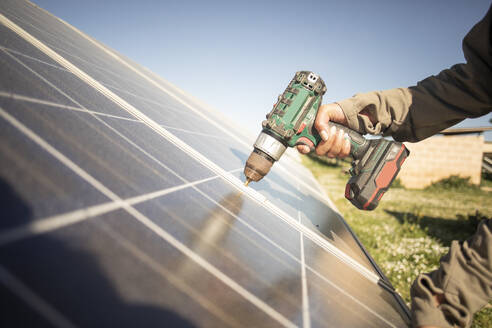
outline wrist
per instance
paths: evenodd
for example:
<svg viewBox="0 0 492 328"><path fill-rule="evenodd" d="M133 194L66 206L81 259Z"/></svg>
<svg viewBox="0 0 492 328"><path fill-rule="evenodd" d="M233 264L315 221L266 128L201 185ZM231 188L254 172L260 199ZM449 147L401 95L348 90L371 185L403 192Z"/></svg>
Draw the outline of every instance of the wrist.
<svg viewBox="0 0 492 328"><path fill-rule="evenodd" d="M356 103L356 99L354 97L335 102L336 106L344 117L345 125L350 128L356 131L361 132L361 127L359 123L358 117L357 117L359 110Z"/></svg>

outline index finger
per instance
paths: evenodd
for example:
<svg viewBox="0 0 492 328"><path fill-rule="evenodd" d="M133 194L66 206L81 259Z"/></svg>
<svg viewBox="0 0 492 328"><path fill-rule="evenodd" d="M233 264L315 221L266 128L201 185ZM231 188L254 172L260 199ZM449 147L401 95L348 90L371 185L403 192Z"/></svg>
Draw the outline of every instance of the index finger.
<svg viewBox="0 0 492 328"><path fill-rule="evenodd" d="M328 129L329 128L328 123L330 120L329 114L328 107L327 105L321 105L318 110L314 124L314 126L317 130L321 137L324 142L329 138Z"/></svg>

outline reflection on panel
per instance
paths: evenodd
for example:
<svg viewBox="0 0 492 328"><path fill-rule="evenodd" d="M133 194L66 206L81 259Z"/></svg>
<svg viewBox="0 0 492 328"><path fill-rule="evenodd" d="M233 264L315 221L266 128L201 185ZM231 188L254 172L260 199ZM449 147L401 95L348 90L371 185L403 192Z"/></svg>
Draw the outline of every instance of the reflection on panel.
<svg viewBox="0 0 492 328"><path fill-rule="evenodd" d="M76 326L89 327L100 326L131 327L139 326L148 327L164 324L171 326L204 326L208 327L227 326L243 326L248 322L263 322L262 326L277 325L272 319L208 272L185 258L175 249L158 238L123 212L113 213L0 249L0 257L3 266L25 284L37 295L43 295L43 300L56 309L60 317ZM2 320L9 322L16 321L15 312L2 315ZM227 312L222 305L231 305ZM35 255L31 249L39 250Z"/></svg>

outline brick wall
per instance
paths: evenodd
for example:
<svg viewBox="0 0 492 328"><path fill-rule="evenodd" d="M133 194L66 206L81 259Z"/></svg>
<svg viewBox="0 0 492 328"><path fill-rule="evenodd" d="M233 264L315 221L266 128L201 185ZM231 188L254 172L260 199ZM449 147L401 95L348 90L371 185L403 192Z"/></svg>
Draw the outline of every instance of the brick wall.
<svg viewBox="0 0 492 328"><path fill-rule="evenodd" d="M459 175L463 177L470 177L470 181L475 184L479 184L481 176L481 167L484 144L484 137L481 135L460 135L458 136L435 136L416 143L405 143L411 153L405 162L398 176L402 183L409 188L423 188L435 181L454 175Z"/></svg>

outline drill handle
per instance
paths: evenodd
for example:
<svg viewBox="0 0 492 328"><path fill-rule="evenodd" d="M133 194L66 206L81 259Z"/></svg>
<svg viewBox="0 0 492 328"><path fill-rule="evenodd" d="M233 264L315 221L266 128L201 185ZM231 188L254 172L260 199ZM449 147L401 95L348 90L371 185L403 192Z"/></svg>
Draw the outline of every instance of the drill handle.
<svg viewBox="0 0 492 328"><path fill-rule="evenodd" d="M351 145L350 154L355 160L360 159L363 157L369 146L370 142L360 134L358 132L338 123L329 122L329 127L334 126L338 129L343 130L348 136Z"/></svg>

